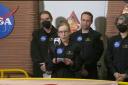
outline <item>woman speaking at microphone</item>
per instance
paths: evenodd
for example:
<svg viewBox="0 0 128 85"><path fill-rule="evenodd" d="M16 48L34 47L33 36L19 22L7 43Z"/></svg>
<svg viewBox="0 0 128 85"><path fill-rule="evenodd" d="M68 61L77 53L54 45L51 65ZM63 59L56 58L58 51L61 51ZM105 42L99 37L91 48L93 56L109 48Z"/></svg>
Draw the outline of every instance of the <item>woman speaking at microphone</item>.
<svg viewBox="0 0 128 85"><path fill-rule="evenodd" d="M54 41L55 42L51 44L49 52L49 59L47 63L47 70L51 70L52 72L51 77L54 78L73 78L77 77L75 75L77 66L76 68L76 58L80 56L80 46L76 43L71 41L70 38L70 27L68 23L66 22L68 21L64 21L62 22L58 25L58 37L60 38L55 38Z"/></svg>

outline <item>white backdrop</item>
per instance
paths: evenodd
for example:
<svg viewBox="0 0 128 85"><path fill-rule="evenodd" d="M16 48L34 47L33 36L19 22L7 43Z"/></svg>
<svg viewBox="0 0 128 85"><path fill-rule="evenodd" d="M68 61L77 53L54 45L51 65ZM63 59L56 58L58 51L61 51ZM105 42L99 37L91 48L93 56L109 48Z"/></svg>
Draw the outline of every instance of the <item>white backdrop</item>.
<svg viewBox="0 0 128 85"><path fill-rule="evenodd" d="M94 16L94 20L92 20L94 21L96 17L103 16L101 17L106 17L107 11L107 9L108 1L44 1L44 9L50 11L52 14L54 19L53 20L53 25L55 25L55 20L58 16L62 16L66 18L68 18L70 15L72 11L76 11L75 12L80 22L80 17L82 12L85 11L90 11ZM92 27L94 30L95 28L94 22L93 22Z"/></svg>

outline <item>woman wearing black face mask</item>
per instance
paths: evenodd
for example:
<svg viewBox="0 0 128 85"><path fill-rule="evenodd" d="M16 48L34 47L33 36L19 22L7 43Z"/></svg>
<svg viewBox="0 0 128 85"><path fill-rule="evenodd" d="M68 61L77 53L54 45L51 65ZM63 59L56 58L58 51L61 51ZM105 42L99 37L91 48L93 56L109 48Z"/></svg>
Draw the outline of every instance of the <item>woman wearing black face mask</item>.
<svg viewBox="0 0 128 85"><path fill-rule="evenodd" d="M123 15L119 16L118 20L117 18L116 26L119 31L119 35L113 37L109 39L108 40L108 45L106 55L106 64L108 68L108 79L112 80L121 81L128 81L128 14L121 14Z"/></svg>
<svg viewBox="0 0 128 85"><path fill-rule="evenodd" d="M118 24L117 26L117 30L118 29L120 33L125 33L126 32L127 33L128 28L128 24Z"/></svg>
<svg viewBox="0 0 128 85"><path fill-rule="evenodd" d="M49 29L53 26L52 25L50 21L43 21L42 24L42 28Z"/></svg>
<svg viewBox="0 0 128 85"><path fill-rule="evenodd" d="M45 64L46 64L45 62L47 58L48 53L48 49L49 45L53 40L53 38L57 36L57 29L55 29L51 23L52 21L52 17L50 13L51 12L46 11L42 11L40 15L40 25L41 25L40 29L38 29L34 30L33 35L32 34L33 38L31 42L31 54L33 66L33 73L34 77L43 77L43 74L46 73L46 68Z"/></svg>

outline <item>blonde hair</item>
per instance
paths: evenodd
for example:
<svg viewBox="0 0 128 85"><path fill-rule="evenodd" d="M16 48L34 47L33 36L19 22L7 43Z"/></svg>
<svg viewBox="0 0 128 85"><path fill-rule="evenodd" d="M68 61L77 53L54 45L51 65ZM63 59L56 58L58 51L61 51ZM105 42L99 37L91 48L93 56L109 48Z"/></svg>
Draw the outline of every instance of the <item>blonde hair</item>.
<svg viewBox="0 0 128 85"><path fill-rule="evenodd" d="M57 28L59 31L59 27L64 26L64 25L67 26L69 31L70 31L70 26L67 20L63 20L65 21L60 22Z"/></svg>

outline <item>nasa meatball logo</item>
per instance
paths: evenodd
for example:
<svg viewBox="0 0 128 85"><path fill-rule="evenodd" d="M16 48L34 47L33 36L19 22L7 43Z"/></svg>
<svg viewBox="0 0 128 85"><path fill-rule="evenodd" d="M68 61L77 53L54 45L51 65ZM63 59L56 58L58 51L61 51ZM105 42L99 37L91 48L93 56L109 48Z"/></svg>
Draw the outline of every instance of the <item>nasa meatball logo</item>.
<svg viewBox="0 0 128 85"><path fill-rule="evenodd" d="M8 36L12 31L14 26L14 16L13 16L17 9L17 8L11 11L10 10L10 9L2 4L0 4L0 39L1 39Z"/></svg>
<svg viewBox="0 0 128 85"><path fill-rule="evenodd" d="M40 38L42 42L46 41L47 40L47 36L41 36L41 38Z"/></svg>
<svg viewBox="0 0 128 85"><path fill-rule="evenodd" d="M82 41L82 36L78 36L77 39L78 42Z"/></svg>
<svg viewBox="0 0 128 85"><path fill-rule="evenodd" d="M117 48L120 46L120 42L118 41L117 40L114 44L114 47Z"/></svg>
<svg viewBox="0 0 128 85"><path fill-rule="evenodd" d="M59 55L63 53L63 49L62 48L58 48L57 51L58 56Z"/></svg>

